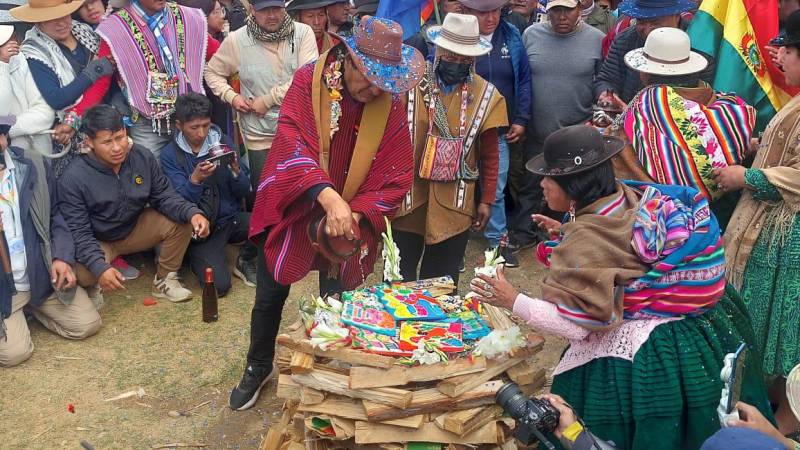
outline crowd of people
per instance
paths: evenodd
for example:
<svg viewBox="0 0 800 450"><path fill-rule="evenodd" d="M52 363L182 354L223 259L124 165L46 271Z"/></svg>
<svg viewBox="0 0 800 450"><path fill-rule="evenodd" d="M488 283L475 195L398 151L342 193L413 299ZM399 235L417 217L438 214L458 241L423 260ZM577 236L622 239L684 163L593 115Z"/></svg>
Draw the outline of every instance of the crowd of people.
<svg viewBox="0 0 800 450"><path fill-rule="evenodd" d="M693 49L687 29L700 2L692 0L435 0L435 15L409 37L395 21L376 18L379 0L30 0L0 10L0 210L4 240L0 249L0 366L16 366L31 357L30 317L67 339L84 339L100 331L103 298L141 275L126 259L139 253L156 254L152 295L179 303L193 298L178 274L184 266L201 281L210 266L219 296L231 292L233 275L254 289L249 348L242 380L232 389L228 406L237 411L251 408L276 370L273 360L282 311L292 285L318 270L320 295L340 293L363 284L378 260L380 236L390 220L404 280L461 276L469 239L479 239L505 262L496 277L472 278L468 287L481 301L505 308L536 328L563 337L570 344L556 367L550 400L563 414L556 434L566 447L644 449L735 448L735 442L762 442L764 448L800 448L792 437L800 428L786 384L800 360L800 208L799 103L795 97L758 134L755 109L735 94L712 88L717 61ZM792 86L800 87L800 3L780 0L781 38L766 50ZM718 415L723 359L743 342L749 346L734 434L721 428ZM504 274L520 266L519 251L530 248L548 272L540 286L512 286ZM232 268L225 259L228 245L239 247Z"/></svg>

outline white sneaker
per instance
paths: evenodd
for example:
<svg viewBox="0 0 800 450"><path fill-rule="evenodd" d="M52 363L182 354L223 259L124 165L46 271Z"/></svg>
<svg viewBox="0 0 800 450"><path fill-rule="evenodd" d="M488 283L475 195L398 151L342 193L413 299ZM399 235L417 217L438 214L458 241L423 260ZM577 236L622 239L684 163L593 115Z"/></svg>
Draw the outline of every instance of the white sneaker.
<svg viewBox="0 0 800 450"><path fill-rule="evenodd" d="M191 299L193 295L191 291L185 288L180 281L177 272L170 272L162 280L156 275L153 282L152 294L158 298L164 298L174 302L183 302Z"/></svg>

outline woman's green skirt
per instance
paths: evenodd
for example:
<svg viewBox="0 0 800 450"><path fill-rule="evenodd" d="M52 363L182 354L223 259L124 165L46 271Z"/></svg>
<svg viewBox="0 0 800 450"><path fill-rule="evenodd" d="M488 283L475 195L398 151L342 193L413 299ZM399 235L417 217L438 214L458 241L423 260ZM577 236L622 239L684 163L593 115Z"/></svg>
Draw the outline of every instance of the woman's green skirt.
<svg viewBox="0 0 800 450"><path fill-rule="evenodd" d="M551 391L563 397L585 421L592 433L607 441L612 441L621 449L660 450L695 449L720 428L717 410L723 385L719 377L725 355L734 351L742 341L749 344L741 400L759 408L768 418L772 419L761 372L761 358L753 345L754 337L744 305L735 289L728 287L725 295L715 308L701 316L666 323L656 327L631 361L615 358L601 358L556 376Z"/></svg>

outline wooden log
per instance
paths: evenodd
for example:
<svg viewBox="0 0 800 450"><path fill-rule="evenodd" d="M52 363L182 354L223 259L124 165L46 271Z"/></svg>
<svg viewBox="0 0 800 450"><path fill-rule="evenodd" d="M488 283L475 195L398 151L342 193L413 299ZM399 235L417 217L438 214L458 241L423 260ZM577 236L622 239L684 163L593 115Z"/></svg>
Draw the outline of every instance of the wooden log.
<svg viewBox="0 0 800 450"><path fill-rule="evenodd" d="M311 354L320 357L328 358L355 365L360 365L390 369L395 363L395 358L367 353L359 350L349 349L345 348L341 349L335 349L326 351L313 347L308 339L296 339L287 334L282 334L277 337L276 342L280 345L295 351L299 351Z"/></svg>
<svg viewBox="0 0 800 450"><path fill-rule="evenodd" d="M516 325L509 316L509 315L499 308L489 304L485 303L482 304L483 312L488 318L490 326L494 330L506 330Z"/></svg>
<svg viewBox="0 0 800 450"><path fill-rule="evenodd" d="M504 383L500 380L495 380L480 385L458 397L450 397L433 388L414 391L413 401L404 410L366 400L363 403L369 422L377 422L396 419L416 415L474 408L480 406L493 404L495 394Z"/></svg>
<svg viewBox="0 0 800 450"><path fill-rule="evenodd" d="M478 373L460 376L444 380L437 385L437 389L441 392L451 397L457 397L492 379L501 374L510 368L525 360L521 358L511 358L503 360L492 361L484 371Z"/></svg>
<svg viewBox="0 0 800 450"><path fill-rule="evenodd" d="M541 336L532 332L530 332L525 334L526 346L510 349L508 356L510 357L529 358L540 352L544 345L544 338Z"/></svg>
<svg viewBox="0 0 800 450"><path fill-rule="evenodd" d="M359 445L368 444L373 444L392 441L397 442L421 442L444 443L473 444L497 444L502 443L499 439L501 435L498 424L494 422L489 423L471 433L461 436L442 430L433 423L425 423L417 430L411 430L387 425L364 422L356 422L355 443Z"/></svg>
<svg viewBox="0 0 800 450"><path fill-rule="evenodd" d="M350 368L349 387L355 389L396 386L402 386L412 382L420 382L435 381L446 378L483 371L487 365L486 359L482 357L472 358L460 358L445 364L423 365L412 367L395 366L387 370L368 367L354 367Z"/></svg>
<svg viewBox="0 0 800 450"><path fill-rule="evenodd" d="M307 405L299 405L298 411L311 413L322 414L337 416L358 421L366 421L368 420L362 403L348 399L330 398L319 404ZM418 428L422 425L424 417L422 414L409 417L386 421L381 423L408 428Z"/></svg>
<svg viewBox="0 0 800 450"><path fill-rule="evenodd" d="M298 374L307 373L311 372L314 368L314 356L311 354L303 352L294 352L291 358L290 365L290 369L293 374Z"/></svg>
<svg viewBox="0 0 800 450"><path fill-rule="evenodd" d="M404 408L408 407L412 400L414 395L411 391L393 388L353 389L349 389L349 377L331 371L318 369L306 374L302 374L292 375L292 380L301 385L347 397L365 399L374 402L390 405L399 408Z"/></svg>
<svg viewBox="0 0 800 450"><path fill-rule="evenodd" d="M300 393L300 403L305 405L318 404L324 401L325 397L324 393L318 390L307 387L302 387Z"/></svg>
<svg viewBox="0 0 800 450"><path fill-rule="evenodd" d="M544 367L537 372L535 382L525 385L520 385L520 389L525 396L530 396L535 394L543 388L547 381L546 372Z"/></svg>
<svg viewBox="0 0 800 450"><path fill-rule="evenodd" d="M291 419L294 415L296 410L296 403L287 400L283 407L283 413L279 422L275 425L269 428L267 434L261 443L260 450L279 450L288 436L288 427Z"/></svg>
<svg viewBox="0 0 800 450"><path fill-rule="evenodd" d="M276 397L286 400L290 400L298 402L301 401L302 391L302 386L299 385L292 380L290 375L286 374L279 374L278 379Z"/></svg>
<svg viewBox="0 0 800 450"><path fill-rule="evenodd" d="M435 419L436 424L443 429L461 436L496 419L501 416L503 412L502 408L496 405L482 407L466 410L449 412L441 415Z"/></svg>
<svg viewBox="0 0 800 450"><path fill-rule="evenodd" d="M275 355L275 361L278 367L281 372L288 372L290 369L290 365L292 357L292 352L288 349L284 347L277 347Z"/></svg>
<svg viewBox="0 0 800 450"><path fill-rule="evenodd" d="M540 373L543 369L536 368L531 361L523 361L525 362L509 368L506 372L507 375L511 380L519 385L526 385L531 384L538 380L541 374Z"/></svg>

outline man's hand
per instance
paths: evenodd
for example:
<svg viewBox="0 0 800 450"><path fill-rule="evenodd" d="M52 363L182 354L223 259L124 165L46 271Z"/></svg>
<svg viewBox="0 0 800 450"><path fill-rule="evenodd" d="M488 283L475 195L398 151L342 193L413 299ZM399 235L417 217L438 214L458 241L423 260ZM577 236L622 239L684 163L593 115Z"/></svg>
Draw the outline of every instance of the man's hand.
<svg viewBox="0 0 800 450"><path fill-rule="evenodd" d="M190 218L190 222L192 226L195 235L200 238L204 238L208 236L210 232L210 225L208 220L201 214L196 214Z"/></svg>
<svg viewBox="0 0 800 450"><path fill-rule="evenodd" d="M0 61L5 63L9 63L11 57L19 54L19 50L20 48L19 44L16 40L12 39L0 47Z"/></svg>
<svg viewBox="0 0 800 450"><path fill-rule="evenodd" d="M230 104L236 111L240 113L247 114L252 112L252 107L249 102L246 101L241 95L237 95Z"/></svg>
<svg viewBox="0 0 800 450"><path fill-rule="evenodd" d="M65 262L55 258L52 263L51 274L51 282L57 290L69 289L75 286L76 282L76 277L70 265Z"/></svg>
<svg viewBox="0 0 800 450"><path fill-rule="evenodd" d="M201 184L209 177L213 174L217 167L217 165L211 162L203 161L196 165L192 174L190 178L191 183L197 185Z"/></svg>
<svg viewBox="0 0 800 450"><path fill-rule="evenodd" d="M745 169L743 166L735 165L724 168L712 170L712 175L720 190L727 192L739 190L745 187Z"/></svg>
<svg viewBox="0 0 800 450"><path fill-rule="evenodd" d="M476 231L480 231L484 229L490 217L491 213L491 205L484 203L480 203L477 208L476 216L473 223L473 229Z"/></svg>
<svg viewBox="0 0 800 450"><path fill-rule="evenodd" d="M266 105L263 97L257 97L250 100L250 103L253 113L261 117L267 114L268 109Z"/></svg>
<svg viewBox="0 0 800 450"><path fill-rule="evenodd" d="M597 101L597 105L605 105L622 109L626 106L626 103L615 93L613 91L607 90L600 95Z"/></svg>
<svg viewBox="0 0 800 450"><path fill-rule="evenodd" d="M54 141L58 142L62 145L66 145L70 140L75 133L75 129L66 124L57 124L54 128L52 136Z"/></svg>
<svg viewBox="0 0 800 450"><path fill-rule="evenodd" d="M521 125L515 124L510 127L508 132L505 137L508 144L513 144L519 142L523 137L525 133L525 127Z"/></svg>
<svg viewBox="0 0 800 450"><path fill-rule="evenodd" d="M349 205L332 187L327 187L318 194L317 200L326 212L327 220L325 230L326 234L332 237L345 236L349 239L353 239L354 236L352 228L352 223L354 216Z"/></svg>
<svg viewBox="0 0 800 450"><path fill-rule="evenodd" d="M240 173L241 169L241 167L239 161L239 156L238 154L234 152L234 154L231 160L229 167L234 177L238 177Z"/></svg>
<svg viewBox="0 0 800 450"><path fill-rule="evenodd" d="M553 431L557 438L561 438L565 430L571 425L577 421L577 419L573 410L560 396L552 394L544 394L542 397L551 403L553 407L559 411L560 415L558 427Z"/></svg>
<svg viewBox="0 0 800 450"><path fill-rule="evenodd" d="M794 442L781 434L779 430L772 425L755 407L739 401L736 405L740 419L729 419L728 425L734 427L740 427L747 428L761 432L772 437L785 445L787 449L795 449Z"/></svg>
<svg viewBox="0 0 800 450"><path fill-rule="evenodd" d="M125 289L124 285L125 277L116 269L112 267L103 272L98 280L98 284L104 292L112 292Z"/></svg>

